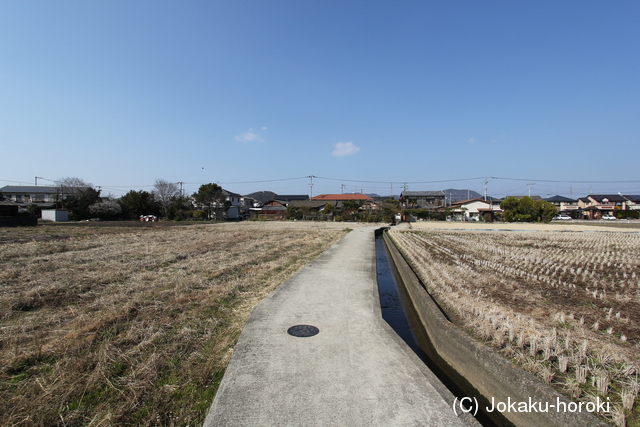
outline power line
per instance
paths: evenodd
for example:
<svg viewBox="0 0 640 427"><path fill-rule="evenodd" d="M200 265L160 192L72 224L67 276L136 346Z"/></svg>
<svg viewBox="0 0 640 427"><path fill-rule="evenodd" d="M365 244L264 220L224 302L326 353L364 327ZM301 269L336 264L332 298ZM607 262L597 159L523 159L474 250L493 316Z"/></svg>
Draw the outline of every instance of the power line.
<svg viewBox="0 0 640 427"><path fill-rule="evenodd" d="M640 183L640 180L636 180L606 181L583 181L561 180L553 180L531 179L511 178L497 177L493 177L491 178L503 180L522 181L536 181L554 183L574 183L597 184L603 184L624 183Z"/></svg>

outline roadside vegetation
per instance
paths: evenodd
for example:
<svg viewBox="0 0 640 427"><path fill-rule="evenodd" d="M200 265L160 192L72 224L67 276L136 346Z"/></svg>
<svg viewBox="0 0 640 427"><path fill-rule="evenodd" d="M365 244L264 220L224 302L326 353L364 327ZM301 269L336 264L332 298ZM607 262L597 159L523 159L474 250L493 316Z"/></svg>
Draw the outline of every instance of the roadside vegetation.
<svg viewBox="0 0 640 427"><path fill-rule="evenodd" d="M612 413L598 414L619 426L640 426L640 408L636 401L640 388L638 376L640 372L640 234L615 232L579 233L460 230L393 230L390 235L430 293L454 322L493 347L503 355L576 401L590 401L599 397L612 403Z"/></svg>
<svg viewBox="0 0 640 427"><path fill-rule="evenodd" d="M240 332L252 307L302 266L347 233L340 224L278 223L245 223L179 226L162 223L53 224L29 228L0 229L0 425L8 426L200 425L204 420Z"/></svg>

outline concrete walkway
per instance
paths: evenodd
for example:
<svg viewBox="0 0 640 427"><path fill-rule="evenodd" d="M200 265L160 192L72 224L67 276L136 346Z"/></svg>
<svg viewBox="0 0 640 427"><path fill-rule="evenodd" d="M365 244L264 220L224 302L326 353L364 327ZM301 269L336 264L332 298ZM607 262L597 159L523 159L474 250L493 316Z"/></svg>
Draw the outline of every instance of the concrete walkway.
<svg viewBox="0 0 640 427"><path fill-rule="evenodd" d="M204 425L208 427L217 426L449 426L474 425L475 420L468 417L455 417L451 404L454 398L382 319L376 285L374 227L362 227L353 231L302 269L254 308L244 328ZM289 327L301 324L314 325L321 332L311 337L295 337L286 333Z"/></svg>

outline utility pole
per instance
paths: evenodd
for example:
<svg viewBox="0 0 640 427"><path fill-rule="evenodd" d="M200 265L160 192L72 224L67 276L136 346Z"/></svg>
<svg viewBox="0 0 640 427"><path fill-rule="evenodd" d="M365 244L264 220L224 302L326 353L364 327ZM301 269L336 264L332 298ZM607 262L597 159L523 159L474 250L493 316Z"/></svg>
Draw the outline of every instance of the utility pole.
<svg viewBox="0 0 640 427"><path fill-rule="evenodd" d="M529 188L528 191L528 196L531 197L531 186L535 184L531 182L530 182L527 184Z"/></svg>
<svg viewBox="0 0 640 427"><path fill-rule="evenodd" d="M185 182L177 182L177 184L180 184L180 193L182 199L183 196L183 183Z"/></svg>
<svg viewBox="0 0 640 427"><path fill-rule="evenodd" d="M313 197L312 189L313 185L313 178L316 178L316 176L311 175L307 177L311 178L310 179L310 185L309 183L310 191L310 199L314 198Z"/></svg>
<svg viewBox="0 0 640 427"><path fill-rule="evenodd" d="M341 194L344 194L344 190L345 186L344 184L341 184Z"/></svg>
<svg viewBox="0 0 640 427"><path fill-rule="evenodd" d="M487 198L487 184L489 180L489 177L486 177L484 181L484 199L486 202Z"/></svg>

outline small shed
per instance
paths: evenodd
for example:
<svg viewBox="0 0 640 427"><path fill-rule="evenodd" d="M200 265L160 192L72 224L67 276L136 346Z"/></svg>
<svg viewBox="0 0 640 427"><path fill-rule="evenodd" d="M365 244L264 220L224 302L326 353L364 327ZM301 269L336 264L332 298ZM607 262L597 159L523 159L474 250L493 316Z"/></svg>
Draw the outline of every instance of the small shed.
<svg viewBox="0 0 640 427"><path fill-rule="evenodd" d="M64 222L69 221L69 216L67 210L59 209L50 209L46 210L42 210L42 220L50 220L56 222Z"/></svg>

